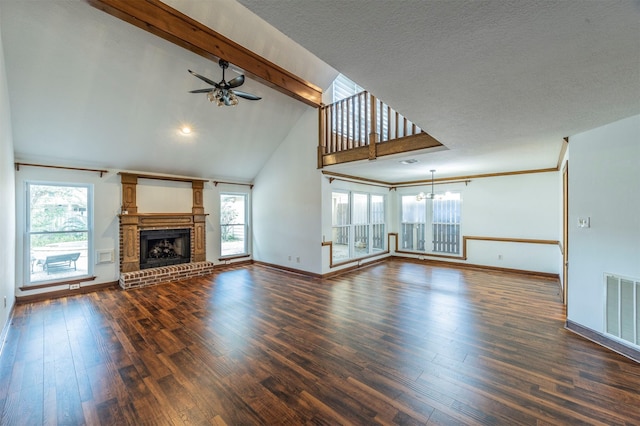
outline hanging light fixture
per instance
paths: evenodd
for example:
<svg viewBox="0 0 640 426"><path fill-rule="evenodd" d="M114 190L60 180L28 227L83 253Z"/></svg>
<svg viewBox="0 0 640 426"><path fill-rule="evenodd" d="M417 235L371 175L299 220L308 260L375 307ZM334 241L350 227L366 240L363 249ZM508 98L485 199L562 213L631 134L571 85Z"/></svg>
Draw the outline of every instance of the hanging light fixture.
<svg viewBox="0 0 640 426"><path fill-rule="evenodd" d="M238 103L238 99L236 95L232 89L224 89L216 88L206 94L208 99L211 103L215 102L219 106L236 106Z"/></svg>
<svg viewBox="0 0 640 426"><path fill-rule="evenodd" d="M435 198L434 185L434 174L436 170L432 169L430 171L432 175L431 184L431 192L426 194L424 192L420 192L416 197L417 201L421 201L425 199L433 199Z"/></svg>

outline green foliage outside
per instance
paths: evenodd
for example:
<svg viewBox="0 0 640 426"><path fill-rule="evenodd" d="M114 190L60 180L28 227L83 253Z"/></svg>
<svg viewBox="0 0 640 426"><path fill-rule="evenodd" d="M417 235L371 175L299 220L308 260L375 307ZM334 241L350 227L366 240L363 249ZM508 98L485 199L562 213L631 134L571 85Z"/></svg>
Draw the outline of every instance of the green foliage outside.
<svg viewBox="0 0 640 426"><path fill-rule="evenodd" d="M87 210L87 187L40 185L31 184L29 188L30 202L30 216L31 248L49 246L62 243L87 241L88 235Z"/></svg>
<svg viewBox="0 0 640 426"><path fill-rule="evenodd" d="M222 204L221 211L220 221L221 225L221 240L227 242L236 240L233 230L234 230L234 225L232 225L239 215L233 202L233 201L224 200Z"/></svg>

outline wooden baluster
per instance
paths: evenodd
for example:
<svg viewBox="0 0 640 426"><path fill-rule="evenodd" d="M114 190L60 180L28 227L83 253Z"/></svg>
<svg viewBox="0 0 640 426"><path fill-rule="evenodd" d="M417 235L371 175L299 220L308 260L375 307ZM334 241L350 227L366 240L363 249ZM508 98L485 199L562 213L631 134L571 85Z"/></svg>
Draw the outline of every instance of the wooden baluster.
<svg viewBox="0 0 640 426"><path fill-rule="evenodd" d="M368 136L370 132L369 119L369 114L368 116L369 110L369 100L368 93L364 92L365 109L364 113L365 127L365 132L363 136L366 140L365 139L365 143L370 144L370 141Z"/></svg>
<svg viewBox="0 0 640 426"><path fill-rule="evenodd" d="M395 115L395 137L396 139L399 138L399 121L400 119L399 114L396 110Z"/></svg>
<svg viewBox="0 0 640 426"><path fill-rule="evenodd" d="M347 148L349 149L353 148L353 144L351 138L351 125L352 121L350 103L351 105L351 98L346 99L346 130Z"/></svg>
<svg viewBox="0 0 640 426"><path fill-rule="evenodd" d="M335 110L335 106L333 104L329 106L328 124L329 126L329 140L330 148L328 153L334 153L335 151L335 135L334 128L335 122L334 118L335 113L334 108Z"/></svg>
<svg viewBox="0 0 640 426"><path fill-rule="evenodd" d="M319 123L318 127L319 133L319 142L317 156L317 168L319 169L323 167L323 155L327 152L326 145L327 147L326 134L326 115L327 109L324 105L319 108Z"/></svg>
<svg viewBox="0 0 640 426"><path fill-rule="evenodd" d="M327 141L327 147L326 154L333 153L332 138L333 137L332 132L331 122L332 116L332 110L329 106L326 110L325 124L326 128L326 132L328 136Z"/></svg>
<svg viewBox="0 0 640 426"><path fill-rule="evenodd" d="M374 160L377 156L377 151L378 135L376 132L377 127L376 123L377 115L377 102L376 98L372 95L370 95L371 109L370 113L371 125L372 132L369 135L369 160Z"/></svg>
<svg viewBox="0 0 640 426"><path fill-rule="evenodd" d="M416 135L417 133L417 127L415 123L412 123L412 135Z"/></svg>
<svg viewBox="0 0 640 426"><path fill-rule="evenodd" d="M387 136L386 140L388 141L391 140L391 125L390 121L391 113L391 108L388 104L387 106L387 110L386 114L387 118Z"/></svg>
<svg viewBox="0 0 640 426"><path fill-rule="evenodd" d="M378 141L379 143L382 139L383 131L382 123L383 109L384 103L380 100L378 100L378 105L377 122L377 126Z"/></svg>
<svg viewBox="0 0 640 426"><path fill-rule="evenodd" d="M361 127L361 122L362 116L361 118L362 110L362 98L361 94L358 94L357 97L357 136L358 134L357 141L357 145L358 147L363 146L362 134Z"/></svg>
<svg viewBox="0 0 640 426"><path fill-rule="evenodd" d="M340 122L341 126L340 130L341 144L341 150L345 150L348 149L347 142L348 142L345 138L344 133L345 135L345 119L346 121L345 112L345 101L343 100L340 102L341 108Z"/></svg>

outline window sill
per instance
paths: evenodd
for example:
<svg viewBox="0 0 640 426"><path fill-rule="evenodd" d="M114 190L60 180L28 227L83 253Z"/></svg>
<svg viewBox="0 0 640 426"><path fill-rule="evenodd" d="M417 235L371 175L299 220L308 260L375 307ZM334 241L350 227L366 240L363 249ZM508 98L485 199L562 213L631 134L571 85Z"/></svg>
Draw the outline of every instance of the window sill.
<svg viewBox="0 0 640 426"><path fill-rule="evenodd" d="M396 250L395 253L400 254L408 254L421 256L425 257L429 257L446 258L455 259L466 260L466 257L458 254L440 254L431 252L417 251L412 251Z"/></svg>
<svg viewBox="0 0 640 426"><path fill-rule="evenodd" d="M238 255L232 255L218 258L219 261L225 261L237 259L250 257L252 255L250 254L240 254Z"/></svg>
<svg viewBox="0 0 640 426"><path fill-rule="evenodd" d="M67 285L80 283L95 280L97 276L82 276L71 279L63 279L56 281L50 281L41 284L25 285L18 288L22 291L27 291L45 288L54 287L62 285Z"/></svg>
<svg viewBox="0 0 640 426"><path fill-rule="evenodd" d="M386 251L382 251L360 257L343 260L339 260L339 261L334 263L332 259L331 261L330 268L346 265L359 262L363 260L364 260L376 257L383 255L389 254L389 250L384 250Z"/></svg>

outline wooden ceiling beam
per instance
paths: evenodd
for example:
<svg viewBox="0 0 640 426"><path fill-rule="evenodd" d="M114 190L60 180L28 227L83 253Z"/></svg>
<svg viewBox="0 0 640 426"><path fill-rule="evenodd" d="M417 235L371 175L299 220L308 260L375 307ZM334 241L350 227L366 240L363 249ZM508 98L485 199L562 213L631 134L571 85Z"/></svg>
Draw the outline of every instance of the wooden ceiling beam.
<svg viewBox="0 0 640 426"><path fill-rule="evenodd" d="M322 101L322 90L319 88L227 38L195 20L158 0L85 0L91 5L110 14L206 58L217 62L221 58L242 69L247 75L276 90L314 107L319 107Z"/></svg>

